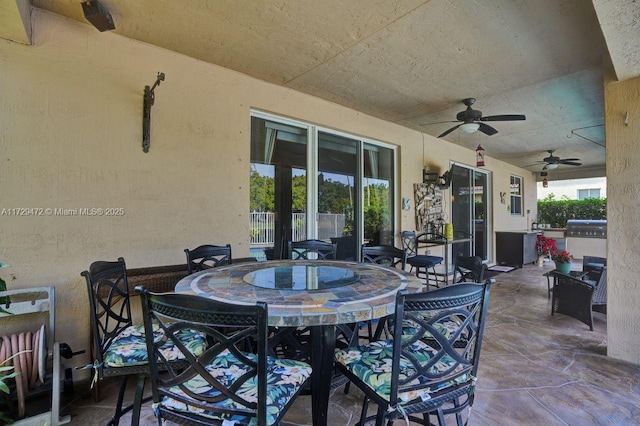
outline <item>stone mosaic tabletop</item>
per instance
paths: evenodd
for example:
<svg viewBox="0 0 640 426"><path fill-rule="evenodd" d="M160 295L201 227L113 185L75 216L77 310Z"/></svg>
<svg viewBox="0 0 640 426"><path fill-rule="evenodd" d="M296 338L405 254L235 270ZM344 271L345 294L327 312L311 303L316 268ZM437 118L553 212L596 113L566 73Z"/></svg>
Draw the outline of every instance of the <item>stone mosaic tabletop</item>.
<svg viewBox="0 0 640 426"><path fill-rule="evenodd" d="M175 287L176 293L188 293L236 304L254 304L257 300L268 303L269 325L293 327L353 323L382 317L394 313L395 295L400 289L407 289L410 293L423 291L423 282L414 276L402 271L373 264L343 261L300 261L283 260L279 261L253 262L219 267L195 273L184 278Z"/></svg>

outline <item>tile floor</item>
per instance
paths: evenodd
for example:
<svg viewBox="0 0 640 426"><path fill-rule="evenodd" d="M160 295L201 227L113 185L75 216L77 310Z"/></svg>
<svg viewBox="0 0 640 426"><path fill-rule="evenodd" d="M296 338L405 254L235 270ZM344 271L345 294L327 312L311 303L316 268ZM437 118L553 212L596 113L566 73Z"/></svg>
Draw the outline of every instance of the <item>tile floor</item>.
<svg viewBox="0 0 640 426"><path fill-rule="evenodd" d="M551 316L546 281L541 274L553 268L531 266L498 275L491 291L488 322L483 343L476 396L469 425L640 425L640 365L633 365L606 357L606 315L594 313L594 332L577 320L558 314ZM102 389L105 398L97 405L87 394L87 384L75 383L76 392L63 409L63 414L72 414L72 424L83 425L105 424L111 416L115 397L115 387L105 384ZM352 425L357 421L361 402L360 392L353 387L347 396L340 389L333 390L328 423L335 426ZM311 425L310 399L307 395L298 398L284 419L284 426ZM144 408L142 425L157 424L148 404ZM129 418L120 423L128 424Z"/></svg>

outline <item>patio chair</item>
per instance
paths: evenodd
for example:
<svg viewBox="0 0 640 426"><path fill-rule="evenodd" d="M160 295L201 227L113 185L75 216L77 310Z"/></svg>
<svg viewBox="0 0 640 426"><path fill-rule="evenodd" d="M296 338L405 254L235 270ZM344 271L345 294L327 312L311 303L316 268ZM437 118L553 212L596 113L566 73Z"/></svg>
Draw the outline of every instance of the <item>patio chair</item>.
<svg viewBox="0 0 640 426"><path fill-rule="evenodd" d="M402 247L407 252L407 262L410 266L410 271L416 270L416 276L420 278L424 278L427 286L430 284L429 275L433 276L435 280L435 286L439 287L438 275L436 274L435 267L443 262L443 257L418 254L418 237L414 231L404 231L401 233Z"/></svg>
<svg viewBox="0 0 640 426"><path fill-rule="evenodd" d="M336 258L337 244L333 243L329 243L319 240L302 240L304 241L288 242L288 247L289 259L296 260L331 260Z"/></svg>
<svg viewBox="0 0 640 426"><path fill-rule="evenodd" d="M592 310L606 314L607 294L607 268L603 267L597 276L597 281L591 281L570 276L563 274L556 274L554 282L552 297L552 309L551 314L558 313L570 316L588 325L591 331L593 331L593 319Z"/></svg>
<svg viewBox="0 0 640 426"><path fill-rule="evenodd" d="M356 240L355 236L345 236L341 237L334 237L330 238L331 243L336 243L336 254L335 259L337 260L358 261L357 257Z"/></svg>
<svg viewBox="0 0 640 426"><path fill-rule="evenodd" d="M603 257L591 256L583 256L583 265L582 270L585 272L589 272L593 270L599 270L600 267L594 265L600 265L607 266L607 259Z"/></svg>
<svg viewBox="0 0 640 426"><path fill-rule="evenodd" d="M183 424L278 425L289 407L311 375L311 367L304 362L268 357L267 352L267 329L268 309L266 303L258 302L254 305L234 305L193 295L148 292L142 287L135 287L141 293L149 364L149 372L155 411L160 425L166 420ZM162 330L166 339L175 345L178 355L186 360L187 367L178 368L166 359L160 348L162 342L150 337L153 326ZM191 347L180 340L177 333L196 328L206 335L210 343L205 353L201 354L194 353ZM232 328L234 333L221 333L220 328Z"/></svg>
<svg viewBox="0 0 640 426"><path fill-rule="evenodd" d="M396 299L393 336L403 336L395 339L375 341L364 345L337 351L335 355L337 369L365 393L359 426L375 418L375 425L392 424L398 419L408 424L409 420L424 424L430 424L430 415L435 415L441 425L445 424L444 416L453 414L459 426L463 424L462 413L473 405L476 379L489 296L490 284L461 283L423 293L408 294L405 290L399 292ZM369 402L377 403L377 413L373 416L367 417ZM411 334L403 333L403 326L409 322L414 324Z"/></svg>
<svg viewBox="0 0 640 426"><path fill-rule="evenodd" d="M396 248L396 247L388 245L382 245L378 246L362 246L362 261L366 263L373 263L391 267L400 267L401 271L405 269L407 260L407 255L406 250Z"/></svg>
<svg viewBox="0 0 640 426"><path fill-rule="evenodd" d="M93 387L95 401L99 401L99 384L104 378L118 376L122 378L114 414L108 425L118 425L120 419L125 413L132 411L132 424L138 425L141 404L151 398L142 398L148 370L144 328L142 324L133 325L125 262L123 257L114 262L106 261L96 261L91 264L89 270L81 273L86 279L89 299L92 342L91 354L93 359L94 379ZM137 385L133 403L123 406L126 387L130 376L137 376ZM202 352L206 344L203 338L195 333L191 333L182 337L191 345ZM167 344L163 348L170 355L173 347ZM175 361L174 357L167 355L168 358Z"/></svg>
<svg viewBox="0 0 640 426"><path fill-rule="evenodd" d="M453 281L454 283L465 282L477 282L475 283L483 282L485 273L487 269L487 267L479 256L457 256L454 268Z"/></svg>
<svg viewBox="0 0 640 426"><path fill-rule="evenodd" d="M402 270L406 269L407 254L406 250L397 248L389 245L383 245L379 246L362 246L362 261L365 263L373 263L394 268L399 268ZM381 333L385 331L386 317L382 317L380 321L376 320L367 322L363 324L359 323L360 326L366 324L368 332L367 336L370 341L379 338ZM375 334L373 332L373 323L377 322L378 324Z"/></svg>
<svg viewBox="0 0 640 426"><path fill-rule="evenodd" d="M224 246L210 245L202 245L192 250L186 249L185 250L188 272L190 274L206 269L221 266L227 264L232 264L232 256L230 243Z"/></svg>

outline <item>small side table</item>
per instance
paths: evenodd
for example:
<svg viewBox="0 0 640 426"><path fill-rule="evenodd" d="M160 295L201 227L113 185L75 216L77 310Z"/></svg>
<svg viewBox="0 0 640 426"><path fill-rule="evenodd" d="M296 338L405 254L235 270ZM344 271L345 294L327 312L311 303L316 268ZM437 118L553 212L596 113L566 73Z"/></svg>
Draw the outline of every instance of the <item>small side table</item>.
<svg viewBox="0 0 640 426"><path fill-rule="evenodd" d="M548 297L550 300L553 286L558 275L568 275L577 278L582 279L590 272L586 271L570 271L569 274L564 274L554 269L543 274L547 278L548 290ZM553 276L553 282L549 279Z"/></svg>

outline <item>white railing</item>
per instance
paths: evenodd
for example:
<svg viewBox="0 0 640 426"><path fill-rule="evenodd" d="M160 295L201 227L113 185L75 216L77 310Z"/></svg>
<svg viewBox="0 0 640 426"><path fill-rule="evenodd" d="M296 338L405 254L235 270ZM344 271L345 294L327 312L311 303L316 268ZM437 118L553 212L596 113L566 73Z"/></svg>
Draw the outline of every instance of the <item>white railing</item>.
<svg viewBox="0 0 640 426"><path fill-rule="evenodd" d="M250 233L251 231L250 242L253 245L271 245L274 243L275 225L275 215L271 212L252 212L250 215Z"/></svg>
<svg viewBox="0 0 640 426"><path fill-rule="evenodd" d="M272 212L252 212L250 215L250 244L256 246L266 246L273 245L275 238L275 214ZM342 236L345 224L345 214L336 214L322 213L318 215L318 238L324 240L333 237ZM292 232L292 241L298 241L306 239L306 213L293 213L291 226Z"/></svg>

